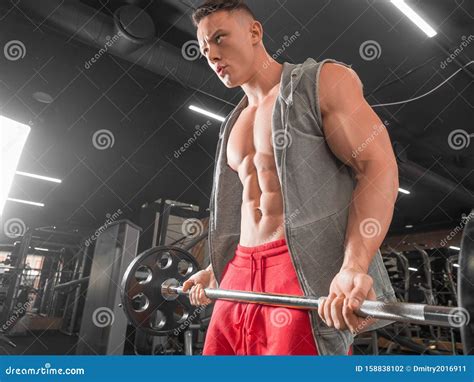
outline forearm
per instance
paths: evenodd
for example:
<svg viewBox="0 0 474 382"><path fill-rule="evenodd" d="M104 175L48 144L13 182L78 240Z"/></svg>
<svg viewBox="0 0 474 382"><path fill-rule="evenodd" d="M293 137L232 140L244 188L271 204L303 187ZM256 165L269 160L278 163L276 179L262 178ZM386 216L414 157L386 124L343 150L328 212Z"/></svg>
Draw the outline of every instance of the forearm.
<svg viewBox="0 0 474 382"><path fill-rule="evenodd" d="M212 263L210 263L204 270L209 273L210 279L213 281L215 281L215 275L212 267Z"/></svg>
<svg viewBox="0 0 474 382"><path fill-rule="evenodd" d="M381 245L388 231L393 215L394 206L398 192L398 171L396 166L382 168L378 165L368 165L365 170L356 176L357 184L352 196L345 239L345 245L343 268L352 268L367 273L370 264L378 249Z"/></svg>

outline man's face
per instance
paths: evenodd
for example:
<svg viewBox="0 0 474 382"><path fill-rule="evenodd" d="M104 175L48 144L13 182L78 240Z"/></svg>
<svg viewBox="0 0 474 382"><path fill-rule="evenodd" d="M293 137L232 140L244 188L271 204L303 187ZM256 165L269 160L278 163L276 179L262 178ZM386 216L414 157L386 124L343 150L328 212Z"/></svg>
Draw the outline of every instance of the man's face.
<svg viewBox="0 0 474 382"><path fill-rule="evenodd" d="M245 13L237 11L232 12L222 11L218 11L207 16L198 23L197 36L201 52L206 58L210 66L227 88L231 88L239 86L252 77L254 65L254 47L255 41L252 40L252 20ZM223 71L218 72L218 67L224 67Z"/></svg>

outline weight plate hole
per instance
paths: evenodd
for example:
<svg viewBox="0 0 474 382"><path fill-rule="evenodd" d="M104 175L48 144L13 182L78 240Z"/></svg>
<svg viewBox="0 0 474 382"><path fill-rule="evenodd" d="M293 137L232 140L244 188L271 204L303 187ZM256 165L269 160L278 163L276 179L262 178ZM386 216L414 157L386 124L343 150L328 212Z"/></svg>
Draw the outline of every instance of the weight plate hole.
<svg viewBox="0 0 474 382"><path fill-rule="evenodd" d="M164 313L160 310L156 310L153 314L150 321L150 327L153 329L157 330L161 329L165 326L166 322L166 317Z"/></svg>
<svg viewBox="0 0 474 382"><path fill-rule="evenodd" d="M180 260L177 266L179 274L184 277L188 275L193 272L193 264L190 262L186 260L182 259L183 260Z"/></svg>
<svg viewBox="0 0 474 382"><path fill-rule="evenodd" d="M132 299L132 308L137 312L141 312L145 311L148 307L149 305L149 301L147 297L142 293L135 295Z"/></svg>
<svg viewBox="0 0 474 382"><path fill-rule="evenodd" d="M142 265L135 270L135 277L139 284L145 284L151 281L152 277L153 277L151 269L146 266Z"/></svg>
<svg viewBox="0 0 474 382"><path fill-rule="evenodd" d="M187 320L189 316L189 313L185 310L183 306L177 305L173 313L173 316L177 323L181 324Z"/></svg>
<svg viewBox="0 0 474 382"><path fill-rule="evenodd" d="M164 252L159 258L157 262L158 267L161 269L166 269L170 267L172 263L173 260L171 254L168 252Z"/></svg>

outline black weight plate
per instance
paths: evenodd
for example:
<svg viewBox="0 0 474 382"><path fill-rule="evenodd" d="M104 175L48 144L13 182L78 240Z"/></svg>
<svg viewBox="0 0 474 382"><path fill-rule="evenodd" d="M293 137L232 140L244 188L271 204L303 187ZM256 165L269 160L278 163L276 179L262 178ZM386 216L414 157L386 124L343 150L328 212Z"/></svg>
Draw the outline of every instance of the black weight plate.
<svg viewBox="0 0 474 382"><path fill-rule="evenodd" d="M175 279L181 284L193 274L199 270L198 264L194 257L186 251L177 247L159 246L150 249L137 256L128 267L122 280L121 293L123 308L128 318L133 325L152 335L161 335L168 334L177 329L184 330L197 316L194 311L198 308L191 305L187 296L179 295L176 299L171 301L165 300L161 293L161 284L168 279Z"/></svg>
<svg viewBox="0 0 474 382"><path fill-rule="evenodd" d="M460 328L463 345L464 354L474 354L474 323L472 318L474 317L474 210L472 210L465 221L466 223L464 228L462 237L459 257L458 280L458 295L460 310L461 321L458 326Z"/></svg>

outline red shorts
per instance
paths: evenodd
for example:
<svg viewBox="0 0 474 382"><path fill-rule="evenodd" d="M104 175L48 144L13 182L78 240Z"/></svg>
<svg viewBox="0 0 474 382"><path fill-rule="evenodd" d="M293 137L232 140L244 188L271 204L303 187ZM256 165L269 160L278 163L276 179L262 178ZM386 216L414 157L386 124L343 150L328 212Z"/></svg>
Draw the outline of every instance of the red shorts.
<svg viewBox="0 0 474 382"><path fill-rule="evenodd" d="M317 349L313 336L310 321L309 311L289 308L266 306L257 304L216 300L213 312L207 333L203 351L203 355L318 355ZM253 247L246 247L238 244L234 258L229 262L224 270L222 280L219 287L223 289L303 295L288 250L285 239L280 239Z"/></svg>

